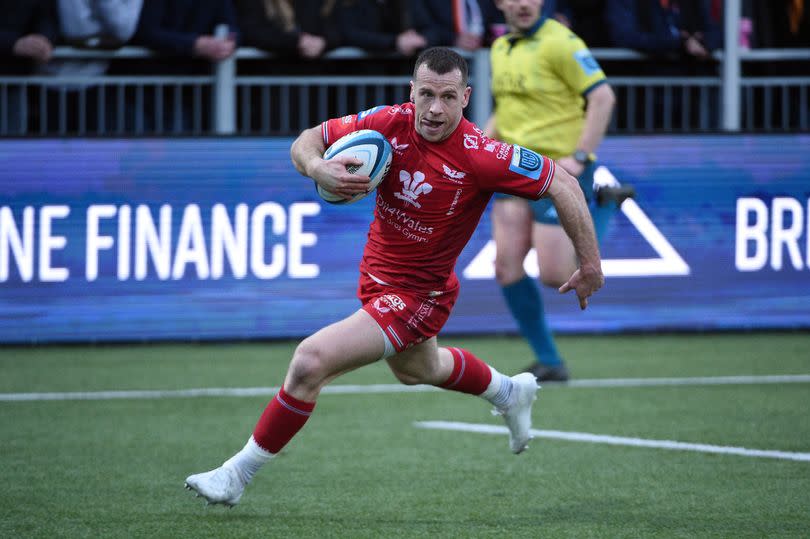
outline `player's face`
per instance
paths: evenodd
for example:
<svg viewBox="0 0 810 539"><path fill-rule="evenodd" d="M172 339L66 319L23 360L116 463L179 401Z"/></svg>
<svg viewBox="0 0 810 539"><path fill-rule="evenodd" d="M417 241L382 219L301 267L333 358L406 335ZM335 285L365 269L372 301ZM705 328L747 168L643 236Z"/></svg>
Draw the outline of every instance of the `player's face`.
<svg viewBox="0 0 810 539"><path fill-rule="evenodd" d="M461 119L464 109L468 104L471 88L462 84L461 72L457 69L441 75L434 72L424 64L418 68L415 80L411 82L411 99L415 104L415 129L422 137L431 142L438 142L447 138L457 127Z"/></svg>
<svg viewBox="0 0 810 539"><path fill-rule="evenodd" d="M536 23L540 16L543 0L496 0L497 7L503 12L505 20L513 32L523 33L529 30Z"/></svg>

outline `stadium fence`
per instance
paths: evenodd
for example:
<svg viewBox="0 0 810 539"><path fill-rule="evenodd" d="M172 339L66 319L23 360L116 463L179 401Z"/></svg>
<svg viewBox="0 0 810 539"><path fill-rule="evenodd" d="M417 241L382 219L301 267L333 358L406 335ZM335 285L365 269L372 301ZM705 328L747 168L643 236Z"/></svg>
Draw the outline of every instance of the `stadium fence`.
<svg viewBox="0 0 810 539"><path fill-rule="evenodd" d="M0 76L0 136L235 135L290 136L327 118L353 113L378 104L392 104L407 101L410 61L394 55L371 55L355 48L340 48L327 54L322 66L340 66L341 75L310 74L296 75L277 73L255 75L241 68L260 60L268 71L273 69L272 55L254 48L242 47L233 57L213 65L209 75L184 75ZM786 69L799 75L768 76L774 66L810 65L810 49L742 49L736 39L739 22L739 2L727 2L725 48L699 68L701 75L614 76L612 67L605 67L619 100L609 130L613 134L724 132L793 132L810 130L810 76L803 75L807 70ZM489 49L465 53L470 62L473 97L467 115L482 126L491 112ZM56 47L53 58L60 60L104 60L122 63L162 57L143 47L125 47L112 51ZM662 62L628 49L591 49L602 64L644 67ZM368 74L368 67L379 62L399 63L401 68L397 75Z"/></svg>

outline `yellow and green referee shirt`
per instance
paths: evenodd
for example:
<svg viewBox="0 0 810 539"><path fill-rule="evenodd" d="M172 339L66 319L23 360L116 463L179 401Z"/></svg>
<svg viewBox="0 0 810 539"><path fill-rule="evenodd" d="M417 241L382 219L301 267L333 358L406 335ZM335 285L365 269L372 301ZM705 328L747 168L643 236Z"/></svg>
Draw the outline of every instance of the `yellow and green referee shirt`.
<svg viewBox="0 0 810 539"><path fill-rule="evenodd" d="M555 20L543 16L527 34L507 34L497 39L491 48L492 90L496 103L496 126L500 139L527 147L554 159L569 155L575 151L584 123L584 99L588 92L606 81L606 75L581 39Z"/></svg>

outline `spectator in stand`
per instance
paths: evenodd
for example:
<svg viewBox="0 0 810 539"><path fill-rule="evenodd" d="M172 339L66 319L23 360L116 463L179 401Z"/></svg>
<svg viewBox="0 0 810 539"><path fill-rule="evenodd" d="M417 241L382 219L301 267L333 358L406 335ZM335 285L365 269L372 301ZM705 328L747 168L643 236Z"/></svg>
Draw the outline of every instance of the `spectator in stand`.
<svg viewBox="0 0 810 539"><path fill-rule="evenodd" d="M570 29L591 47L607 47L611 44L605 23L605 0L545 0L542 13L556 20Z"/></svg>
<svg viewBox="0 0 810 539"><path fill-rule="evenodd" d="M134 34L144 0L57 0L57 9L61 42L74 47L85 48L117 48L128 42ZM84 84L58 84L48 90L48 120L49 130L69 131L83 133L86 129L95 127L100 131L105 131L107 126L103 126L96 106L80 107L78 102L82 94L79 90L84 91L88 100L93 106L98 101L101 88ZM91 77L104 74L109 67L110 61L97 59L53 60L42 68L43 72L50 75L69 77ZM107 109L104 117L113 118L115 114L113 99L104 99ZM61 121L66 122L60 126Z"/></svg>
<svg viewBox="0 0 810 539"><path fill-rule="evenodd" d="M751 46L758 48L810 48L810 4L802 0L774 0L770 2L751 1L743 4L743 16L749 16ZM755 117L753 127L757 129L770 129L771 125L784 121L797 129L801 129L802 108L807 106L799 92L783 92L781 96L775 92L773 98L766 99L763 93L755 93L756 102L753 108L763 111ZM746 68L746 72L762 77L787 78L807 76L810 69L808 61L796 60L788 62L762 62Z"/></svg>
<svg viewBox="0 0 810 539"><path fill-rule="evenodd" d="M214 62L225 60L235 53L236 45L236 17L230 0L144 0L142 12L133 42L165 54L178 56L195 57ZM217 26L223 24L231 30L227 36L214 36Z"/></svg>
<svg viewBox="0 0 810 539"><path fill-rule="evenodd" d="M717 64L711 61L711 53L722 46L722 27L712 20L711 8L713 0L606 0L605 18L612 45L618 47L631 48L651 56L650 60L614 67L611 71L620 74L622 70L632 70L632 74L663 77L702 76L717 76ZM689 88L675 86L665 92L662 88L653 89L652 95L639 96L635 105L640 110L649 107L653 111L652 126L658 130L667 125L694 125L701 120L702 111L698 101L688 99ZM717 94L709 94L708 111L720 111ZM708 121L710 127L719 127L719 114L712 114ZM635 123L634 127L642 127L640 123Z"/></svg>
<svg viewBox="0 0 810 539"><path fill-rule="evenodd" d="M755 19L754 28L759 37L759 46L764 47L773 47L777 48L792 47L806 48L810 46L810 5L803 0L774 0L770 2L753 2L754 14Z"/></svg>
<svg viewBox="0 0 810 539"><path fill-rule="evenodd" d="M256 0L236 0L235 4L242 43L284 56L296 56L308 59L316 59L340 44L340 35L337 23L333 20L335 0Z"/></svg>
<svg viewBox="0 0 810 539"><path fill-rule="evenodd" d="M411 57L428 45L427 39L413 28L407 0L338 0L336 8L336 23L343 29L342 45L358 47L369 52L386 52L395 51L406 57ZM363 25L358 25L356 21L363 21Z"/></svg>
<svg viewBox="0 0 810 539"><path fill-rule="evenodd" d="M0 73L10 75L30 74L37 63L46 63L50 58L58 34L54 0L34 0L23 2L15 0L0 0L0 11L4 15L0 22L0 54L3 58Z"/></svg>
<svg viewBox="0 0 810 539"><path fill-rule="evenodd" d="M140 16L143 0L57 0L60 41L70 46L82 48L101 48L108 49L121 47L133 37ZM50 74L67 75L85 75L90 76L103 74L106 70L109 62L102 60L66 60L50 62L44 70Z"/></svg>
<svg viewBox="0 0 810 539"><path fill-rule="evenodd" d="M33 0L22 2L15 0L0 0L0 12L4 16L0 21L0 75L22 75L31 74L37 64L42 64L50 60L54 43L58 35L55 7L53 0ZM0 133L24 134L27 123L27 111L22 108L22 88L10 84L7 100L0 100Z"/></svg>
<svg viewBox="0 0 810 539"><path fill-rule="evenodd" d="M140 15L144 0L58 0L59 27L62 39L66 44L78 47L95 48L117 48L128 42L134 34Z"/></svg>
<svg viewBox="0 0 810 539"><path fill-rule="evenodd" d="M665 55L669 53L680 53L690 58L699 59L708 59L713 51L722 45L720 29L713 24L710 15L710 0L606 0L606 21L613 46L630 48L653 55Z"/></svg>
<svg viewBox="0 0 810 539"><path fill-rule="evenodd" d="M484 46L489 46L493 40L506 31L506 26L502 16L492 0L454 0L450 1L438 0L415 0L410 3L411 16L415 27L427 40L429 46L451 46L469 51L473 51Z"/></svg>
<svg viewBox="0 0 810 539"><path fill-rule="evenodd" d="M237 33L236 16L231 0L144 0L141 16L132 43L149 48L160 53L160 57L146 60L136 65L132 62L127 63L127 70L132 74L206 75L211 73L214 62L226 60L235 53L237 45ZM128 96L128 108L127 131L134 129L135 133L148 132L154 130L158 132L169 131L173 133L201 133L211 128L211 112L207 107L195 113L195 87L186 86L179 97L169 88L160 88L145 94L141 104L136 97ZM217 35L218 26L228 27L226 35ZM209 89L202 88L202 101L209 99ZM130 119L136 122L130 127Z"/></svg>

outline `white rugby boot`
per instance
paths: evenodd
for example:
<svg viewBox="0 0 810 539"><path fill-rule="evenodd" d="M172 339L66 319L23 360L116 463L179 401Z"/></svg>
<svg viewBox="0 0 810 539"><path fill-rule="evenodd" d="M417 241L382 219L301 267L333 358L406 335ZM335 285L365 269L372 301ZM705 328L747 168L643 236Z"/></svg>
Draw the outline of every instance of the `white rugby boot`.
<svg viewBox="0 0 810 539"><path fill-rule="evenodd" d="M533 402L537 399L536 393L539 388L534 375L530 373L521 373L512 377L514 398L510 399L511 403L504 407L497 407L492 413L502 416L509 430L509 438L510 448L513 453L518 454L526 449L531 438L530 432L531 426L531 414Z"/></svg>
<svg viewBox="0 0 810 539"><path fill-rule="evenodd" d="M210 505L221 504L231 507L238 503L243 493L245 487L236 470L229 466L222 466L207 472L191 475L184 480L186 489L195 491L198 497L204 497Z"/></svg>

